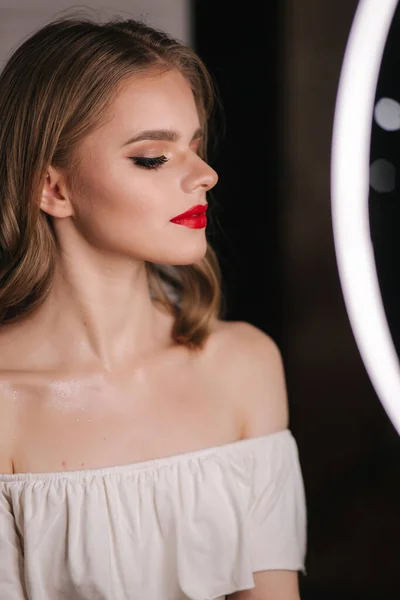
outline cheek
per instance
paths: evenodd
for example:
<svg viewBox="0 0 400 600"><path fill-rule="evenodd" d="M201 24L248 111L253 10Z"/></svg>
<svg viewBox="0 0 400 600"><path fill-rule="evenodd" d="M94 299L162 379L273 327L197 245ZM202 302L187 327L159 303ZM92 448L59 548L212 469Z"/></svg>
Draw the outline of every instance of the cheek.
<svg viewBox="0 0 400 600"><path fill-rule="evenodd" d="M96 173L86 177L79 189L78 209L79 213L79 220L88 227L105 230L111 229L122 234L128 229L132 234L132 229L156 229L160 230L169 224L169 220L173 215L173 197L176 197L164 177L160 177L161 173L140 172L132 167L132 171L124 169L114 172L100 168Z"/></svg>

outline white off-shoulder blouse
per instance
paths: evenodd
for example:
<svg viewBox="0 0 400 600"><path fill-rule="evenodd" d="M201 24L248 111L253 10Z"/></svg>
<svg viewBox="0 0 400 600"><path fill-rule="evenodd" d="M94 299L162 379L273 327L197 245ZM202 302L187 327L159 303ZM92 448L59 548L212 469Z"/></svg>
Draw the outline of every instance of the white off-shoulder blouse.
<svg viewBox="0 0 400 600"><path fill-rule="evenodd" d="M246 439L224 445L128 465L54 473L0 474L0 599L8 600L211 600L230 593L255 587L253 572L273 569L304 570L306 538L306 515L304 490L296 443L290 431L286 430L266 436Z"/></svg>

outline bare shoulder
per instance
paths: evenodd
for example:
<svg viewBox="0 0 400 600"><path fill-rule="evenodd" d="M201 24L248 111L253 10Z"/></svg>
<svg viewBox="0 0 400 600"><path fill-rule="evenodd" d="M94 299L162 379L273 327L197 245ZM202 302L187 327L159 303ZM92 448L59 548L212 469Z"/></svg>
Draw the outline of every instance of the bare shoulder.
<svg viewBox="0 0 400 600"><path fill-rule="evenodd" d="M13 472L13 461L12 461L16 428L15 407L13 387L7 375L0 371L0 473L4 474Z"/></svg>
<svg viewBox="0 0 400 600"><path fill-rule="evenodd" d="M13 472L13 461L15 442L17 435L17 417L19 396L15 385L18 379L19 372L15 365L21 365L21 360L24 355L22 341L19 332L22 326L10 325L4 326L3 324L0 328L0 473L4 474Z"/></svg>
<svg viewBox="0 0 400 600"><path fill-rule="evenodd" d="M270 336L250 323L239 321L230 322L218 321L215 330L212 350L214 363L230 392L242 411L244 427L242 437L256 437L265 435L285 429L288 425L288 409L286 385L282 357L278 346Z"/></svg>

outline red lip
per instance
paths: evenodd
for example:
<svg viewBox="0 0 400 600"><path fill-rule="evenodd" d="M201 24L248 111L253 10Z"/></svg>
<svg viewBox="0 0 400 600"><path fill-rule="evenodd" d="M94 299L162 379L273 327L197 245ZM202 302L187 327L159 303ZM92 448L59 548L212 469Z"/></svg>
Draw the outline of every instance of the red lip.
<svg viewBox="0 0 400 600"><path fill-rule="evenodd" d="M207 210L208 206L209 205L206 204L202 205L196 205L191 208L187 211L179 215L170 220L173 222L179 221L186 218L196 216L194 215L199 215L204 214Z"/></svg>

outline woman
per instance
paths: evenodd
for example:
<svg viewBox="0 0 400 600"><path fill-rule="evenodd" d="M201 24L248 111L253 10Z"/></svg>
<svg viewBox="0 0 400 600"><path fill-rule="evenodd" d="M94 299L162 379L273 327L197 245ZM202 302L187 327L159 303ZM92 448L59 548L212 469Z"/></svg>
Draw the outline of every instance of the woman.
<svg viewBox="0 0 400 600"><path fill-rule="evenodd" d="M218 264L205 236L207 193L217 182L216 172L205 162L207 123L212 110L213 88L204 65L190 48L135 20L114 20L102 25L86 19L62 19L50 23L24 42L9 59L0 78L0 284L0 597L9 600L111 600L298 599L297 571L304 568L305 528L304 494L295 441L288 430L285 384L279 349L267 335L245 322L226 322L221 318Z"/></svg>

